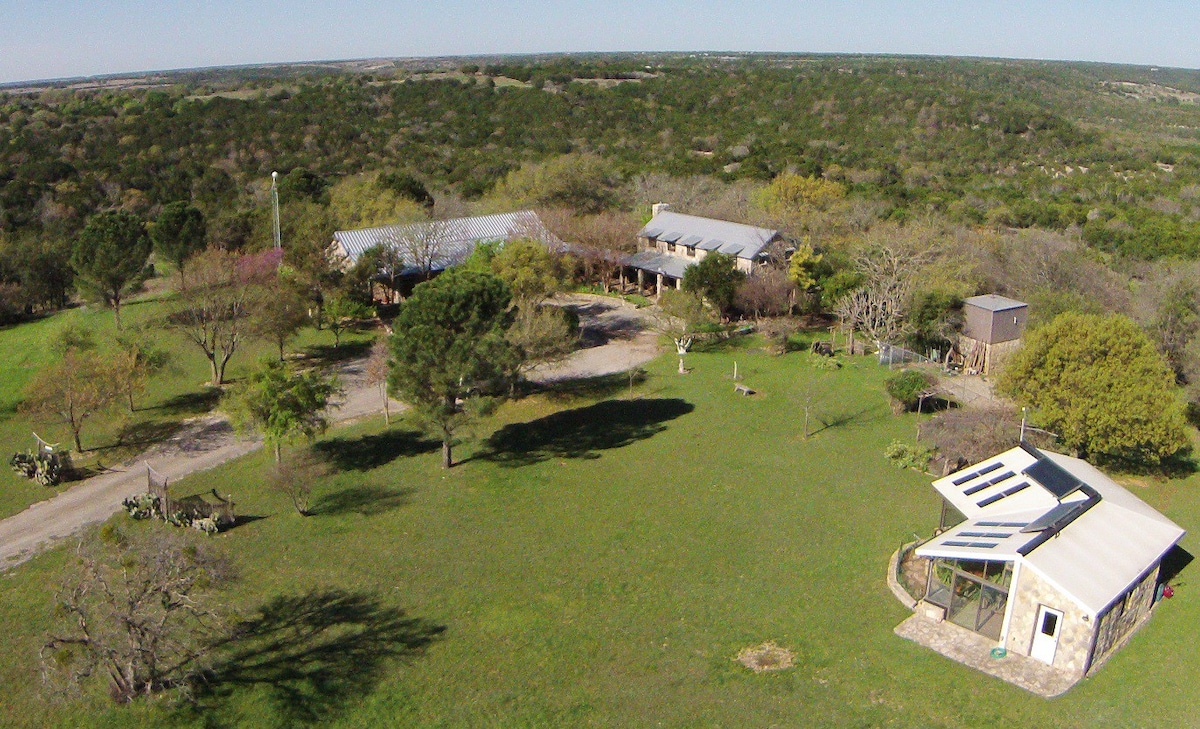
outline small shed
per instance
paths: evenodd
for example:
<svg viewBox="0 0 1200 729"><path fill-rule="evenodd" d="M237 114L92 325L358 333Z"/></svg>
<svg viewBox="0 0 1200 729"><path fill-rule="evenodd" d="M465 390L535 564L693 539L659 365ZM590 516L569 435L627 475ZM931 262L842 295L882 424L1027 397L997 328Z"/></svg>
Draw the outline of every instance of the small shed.
<svg viewBox="0 0 1200 729"><path fill-rule="evenodd" d="M987 294L968 298L963 302L964 328L959 340L957 349L964 369L972 374L990 374L1004 358L1018 347L1028 319L1029 304L996 294Z"/></svg>
<svg viewBox="0 0 1200 729"><path fill-rule="evenodd" d="M1028 319L1028 304L996 294L989 294L967 298L964 302L964 335L987 344L997 344L1020 339Z"/></svg>

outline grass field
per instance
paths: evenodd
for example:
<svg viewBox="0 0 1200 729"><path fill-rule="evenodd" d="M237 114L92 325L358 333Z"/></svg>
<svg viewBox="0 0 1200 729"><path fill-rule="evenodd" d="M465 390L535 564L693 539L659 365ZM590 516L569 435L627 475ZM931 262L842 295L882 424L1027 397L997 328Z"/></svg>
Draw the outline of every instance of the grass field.
<svg viewBox="0 0 1200 729"><path fill-rule="evenodd" d="M914 416L892 416L880 386L888 372L864 359L829 375L819 417L830 425L805 442L794 395L815 375L805 352L776 357L747 350L688 355L692 374L676 376L674 357L657 359L630 401L621 383L534 396L503 407L457 455L466 461L447 472L439 467L436 446L398 422L390 431L373 421L333 432L317 445L340 470L317 487L314 516L303 518L262 485L262 452L177 484L177 492L233 491L240 513L260 517L212 539L236 557L241 583L224 598L250 615L269 605L266 634L220 671L199 715L162 700L112 707L100 689L77 701L57 705L38 695L36 647L50 623L51 597L68 555L61 548L1 576L0 724L18 726L291 726L309 721L336 726L535 726L1132 727L1193 725L1200 657L1193 647L1200 611L1185 583L1148 624L1097 676L1049 702L949 661L891 634L907 613L883 584L889 554L914 532L929 534L939 509L927 476L891 468L880 454L892 438L912 438ZM1200 524L1200 476L1139 489L1139 494L1193 532ZM796 665L778 673L753 674L733 661L739 649L770 640L796 651ZM730 377L735 359L755 397L735 396Z"/></svg>
<svg viewBox="0 0 1200 729"><path fill-rule="evenodd" d="M32 421L17 409L23 391L38 370L54 361L49 342L68 320L92 330L101 349L116 332L111 310L83 308L63 312L29 323L0 328L0 450L5 464L0 469L0 518L16 513L33 503L53 496L56 491L15 475L7 466L8 457L14 452L34 447L32 432L71 449L71 435L66 425ZM137 411L129 414L123 406L88 421L83 431L83 443L86 453L75 457L77 465L93 467L112 466L142 451L154 439L165 436L184 419L206 412L216 405L220 393L208 387L209 366L200 349L175 332L155 327L154 339L172 357L168 368L150 380L147 389L135 402ZM125 305L122 312L127 328L161 321L167 313L166 304L153 294ZM234 381L275 350L269 343L247 340L235 354L225 375ZM334 356L332 333L305 328L291 345L291 351L303 351L318 358ZM343 336L343 353L361 351L370 334L351 332Z"/></svg>

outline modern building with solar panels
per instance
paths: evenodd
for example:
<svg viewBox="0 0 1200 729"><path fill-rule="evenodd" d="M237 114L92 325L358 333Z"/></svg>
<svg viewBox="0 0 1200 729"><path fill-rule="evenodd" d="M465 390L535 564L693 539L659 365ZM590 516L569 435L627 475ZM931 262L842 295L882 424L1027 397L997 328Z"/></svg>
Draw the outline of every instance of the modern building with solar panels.
<svg viewBox="0 0 1200 729"><path fill-rule="evenodd" d="M638 252L624 260L623 264L635 272L639 292L658 296L665 287L679 288L685 270L701 260L712 251L734 256L737 268L748 274L753 273L756 265L765 261L768 246L782 239L778 231L727 221L672 212L667 204L660 203L653 206L654 217L638 232ZM654 283L652 289L647 291L648 275Z"/></svg>
<svg viewBox="0 0 1200 729"><path fill-rule="evenodd" d="M1148 617L1164 590L1159 567L1184 534L1184 530L1083 460L1022 445L932 483L944 500L938 535L917 547L916 554L930 560L925 595L917 614L953 623L994 640L1008 652L1035 659L1076 680L1100 666Z"/></svg>

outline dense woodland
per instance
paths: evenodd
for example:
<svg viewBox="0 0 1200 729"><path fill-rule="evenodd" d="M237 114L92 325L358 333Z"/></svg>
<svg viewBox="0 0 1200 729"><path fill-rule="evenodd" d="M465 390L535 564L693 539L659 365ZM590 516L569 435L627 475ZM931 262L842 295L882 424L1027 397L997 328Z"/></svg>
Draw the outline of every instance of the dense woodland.
<svg viewBox="0 0 1200 729"><path fill-rule="evenodd" d="M102 213L120 210L146 223L162 268L172 271L203 246L250 253L271 246L269 191L272 170L280 173L285 262L315 306L363 291L364 270L346 278L331 267L325 248L334 229L533 206L564 239L612 249L630 245L652 202L671 201L676 210L777 227L801 257L779 256L775 276L753 277L719 306L724 316L760 316L799 310L835 316L852 328L873 329L846 294L878 281L886 263L902 300L871 339L903 340L918 351L945 350L962 297L991 290L1031 301L1036 324L1065 311L1126 314L1141 323L1185 386L1200 380L1200 303L1193 264L1200 255L1200 72L1087 64L983 60L763 55L746 57L674 56L595 56L373 66L371 70L283 68L178 74L108 89L56 87L0 94L0 317L12 319L58 308L94 288L71 262L87 225ZM603 278L585 260L579 278Z"/></svg>

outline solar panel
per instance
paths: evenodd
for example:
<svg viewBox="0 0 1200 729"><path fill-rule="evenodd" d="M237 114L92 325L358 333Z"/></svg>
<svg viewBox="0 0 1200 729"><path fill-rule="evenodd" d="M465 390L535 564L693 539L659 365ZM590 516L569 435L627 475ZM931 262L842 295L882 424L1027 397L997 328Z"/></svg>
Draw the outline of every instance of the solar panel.
<svg viewBox="0 0 1200 729"><path fill-rule="evenodd" d="M1048 458L1043 457L1022 472L1027 475L1060 500L1075 491L1083 485L1076 477Z"/></svg>
<svg viewBox="0 0 1200 729"><path fill-rule="evenodd" d="M1002 482L1016 475L1011 471L1005 471L1005 472L988 480L964 490L964 495L972 495Z"/></svg>
<svg viewBox="0 0 1200 729"><path fill-rule="evenodd" d="M1011 533L997 532L972 532L964 531L959 533L959 536L966 537L975 537L995 539L1005 539L1011 535Z"/></svg>
<svg viewBox="0 0 1200 729"><path fill-rule="evenodd" d="M1060 522L1068 520L1087 508L1090 503L1086 501L1063 504L1059 504L1025 527L1021 529L1021 533L1028 533L1042 531L1055 526Z"/></svg>
<svg viewBox="0 0 1200 729"><path fill-rule="evenodd" d="M977 503L977 507L984 507L1020 492L1029 487L1029 482L1022 482L1014 486L1009 488L1000 493L988 497Z"/></svg>
<svg viewBox="0 0 1200 729"><path fill-rule="evenodd" d="M996 543L971 541L949 540L942 543L944 546L955 547L967 547L985 549L990 549L999 545Z"/></svg>
<svg viewBox="0 0 1200 729"><path fill-rule="evenodd" d="M960 486L969 481L977 477L991 472L1003 466L1003 462L996 462L976 471L970 473L954 480L951 482L956 486Z"/></svg>
<svg viewBox="0 0 1200 729"><path fill-rule="evenodd" d="M981 527L1011 527L1013 528L1026 526L1026 523L1016 522L983 521L976 522L976 524Z"/></svg>

